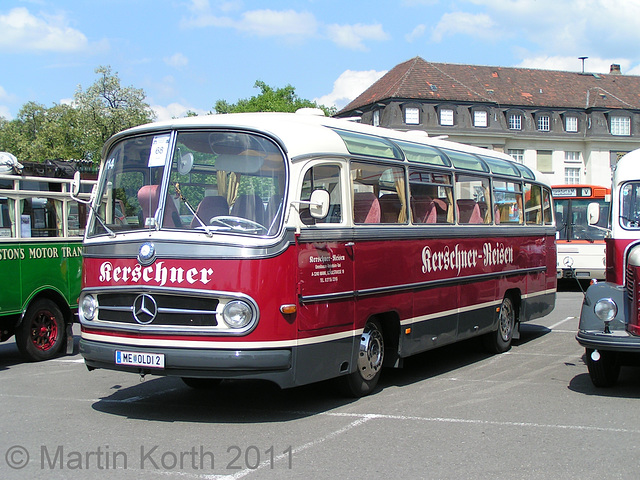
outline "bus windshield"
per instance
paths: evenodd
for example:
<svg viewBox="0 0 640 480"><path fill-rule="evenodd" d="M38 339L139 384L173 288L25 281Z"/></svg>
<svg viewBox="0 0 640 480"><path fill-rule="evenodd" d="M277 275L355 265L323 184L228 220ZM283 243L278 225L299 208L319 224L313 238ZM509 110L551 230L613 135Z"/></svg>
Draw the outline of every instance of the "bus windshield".
<svg viewBox="0 0 640 480"><path fill-rule="evenodd" d="M281 225L285 184L285 164L283 152L273 141L257 134L215 130L166 132L125 138L114 144L107 154L96 200L98 221L92 222L88 236L109 235L147 229L190 230L195 232L267 236L276 235Z"/></svg>
<svg viewBox="0 0 640 480"><path fill-rule="evenodd" d="M640 228L640 183L636 182L629 182L623 186L620 193L621 210L620 222L623 227L627 229L636 229Z"/></svg>
<svg viewBox="0 0 640 480"><path fill-rule="evenodd" d="M557 231L557 239L570 241L579 240L593 241L604 239L608 223L609 209L608 202L603 199L570 199L556 198L555 203ZM587 217L587 208L590 203L598 203L600 207L599 223L596 225L603 228L597 228L588 224Z"/></svg>

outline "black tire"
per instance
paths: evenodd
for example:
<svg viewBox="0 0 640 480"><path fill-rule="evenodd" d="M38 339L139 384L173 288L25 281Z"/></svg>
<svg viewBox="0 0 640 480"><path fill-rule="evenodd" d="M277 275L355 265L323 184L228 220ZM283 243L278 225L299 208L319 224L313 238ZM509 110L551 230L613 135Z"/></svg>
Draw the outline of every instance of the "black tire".
<svg viewBox="0 0 640 480"><path fill-rule="evenodd" d="M204 378L182 377L182 381L191 388L200 390L204 390L216 388L220 384L222 380L218 379Z"/></svg>
<svg viewBox="0 0 640 480"><path fill-rule="evenodd" d="M511 347L512 339L517 317L517 311L514 302L510 296L505 296L501 304L498 323L498 329L487 334L483 338L485 346L490 353L502 353L508 351Z"/></svg>
<svg viewBox="0 0 640 480"><path fill-rule="evenodd" d="M48 299L40 299L33 302L28 308L21 323L18 327L15 334L17 346L22 355L31 361L41 361L53 358L59 354L66 342L66 327L64 317L60 309L56 303Z"/></svg>
<svg viewBox="0 0 640 480"><path fill-rule="evenodd" d="M360 338L360 343L356 365L357 370L341 378L345 392L350 396L359 397L365 396L371 393L375 388L380 378L384 359L384 339L380 323L376 319L372 319L367 322Z"/></svg>
<svg viewBox="0 0 640 480"><path fill-rule="evenodd" d="M598 351L599 359L595 361L592 357L594 349L586 349L585 354L587 366L592 383L599 388L604 388L613 387L617 382L620 371L620 364L617 352L607 351Z"/></svg>

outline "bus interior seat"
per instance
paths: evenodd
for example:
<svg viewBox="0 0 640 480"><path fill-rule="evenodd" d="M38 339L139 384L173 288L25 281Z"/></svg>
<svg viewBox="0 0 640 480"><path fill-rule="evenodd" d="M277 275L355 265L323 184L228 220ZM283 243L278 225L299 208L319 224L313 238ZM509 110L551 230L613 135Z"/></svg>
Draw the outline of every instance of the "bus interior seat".
<svg viewBox="0 0 640 480"><path fill-rule="evenodd" d="M158 204L158 185L145 185L138 190L138 200L141 206L143 219L146 218L153 217ZM180 218L174 202L171 198L167 198L165 211L164 213L163 226L168 227L181 228L182 226Z"/></svg>
<svg viewBox="0 0 640 480"><path fill-rule="evenodd" d="M483 223L482 217L480 213L480 208L476 201L472 199L457 199L458 217L459 223L464 224L479 224Z"/></svg>
<svg viewBox="0 0 640 480"><path fill-rule="evenodd" d="M435 203L431 197L412 197L411 202L413 218L413 222L418 224L429 223L436 223L437 215Z"/></svg>
<svg viewBox="0 0 640 480"><path fill-rule="evenodd" d="M370 192L356 192L354 195L354 223L380 223L381 213L380 204L378 199L374 193Z"/></svg>
<svg viewBox="0 0 640 480"><path fill-rule="evenodd" d="M231 215L238 217L245 218L249 220L254 221L264 226L265 224L265 209L264 204L260 196L256 194L245 194L243 195L239 195L231 208Z"/></svg>
<svg viewBox="0 0 640 480"><path fill-rule="evenodd" d="M199 204L196 210L196 216L206 225L210 225L211 218L218 216L224 216L229 215L229 207L226 198L222 196L215 195L213 196L205 196ZM190 226L192 229L201 225L197 218L194 216Z"/></svg>
<svg viewBox="0 0 640 480"><path fill-rule="evenodd" d="M385 194L378 199L380 204L381 215L381 219L382 223L399 223L399 219L400 213L402 209L402 204L397 194Z"/></svg>

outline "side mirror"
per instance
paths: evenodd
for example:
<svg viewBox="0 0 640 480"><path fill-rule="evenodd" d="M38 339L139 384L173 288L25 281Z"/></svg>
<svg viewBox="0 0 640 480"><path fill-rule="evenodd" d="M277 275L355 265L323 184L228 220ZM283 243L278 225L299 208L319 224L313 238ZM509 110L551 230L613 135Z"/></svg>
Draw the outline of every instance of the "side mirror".
<svg viewBox="0 0 640 480"><path fill-rule="evenodd" d="M72 198L77 197L80 192L80 184L81 176L79 170L74 173L73 179L71 183L71 194Z"/></svg>
<svg viewBox="0 0 640 480"><path fill-rule="evenodd" d="M309 212L312 217L316 219L324 219L327 215L329 210L330 200L330 196L328 191L322 189L318 189L313 191L309 202Z"/></svg>
<svg viewBox="0 0 640 480"><path fill-rule="evenodd" d="M595 225L599 222L600 216L600 204L593 202L588 204L587 209L587 217L588 225Z"/></svg>
<svg viewBox="0 0 640 480"><path fill-rule="evenodd" d="M185 175L189 173L193 167L194 161L194 155L190 152L181 156L178 162L178 171L180 175Z"/></svg>

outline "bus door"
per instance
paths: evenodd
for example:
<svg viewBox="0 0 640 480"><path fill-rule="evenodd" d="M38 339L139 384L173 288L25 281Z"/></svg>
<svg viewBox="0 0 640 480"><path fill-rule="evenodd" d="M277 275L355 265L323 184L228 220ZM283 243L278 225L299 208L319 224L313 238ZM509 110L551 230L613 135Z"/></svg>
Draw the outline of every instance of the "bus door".
<svg viewBox="0 0 640 480"><path fill-rule="evenodd" d="M2 274L2 280L4 284L0 291L0 314L5 314L11 312L19 312L22 307L22 301L20 276L21 260L24 255L23 250L19 243L5 241L16 238L16 223L14 217L14 199L0 198L0 262Z"/></svg>
<svg viewBox="0 0 640 480"><path fill-rule="evenodd" d="M336 164L321 164L310 167L304 175L300 208L300 218L305 226L299 238L298 247L299 296L301 300L298 315L298 327L300 331L311 331L321 334L324 329L329 335L338 327L352 325L354 317L353 295L354 289L353 242L345 234L344 221L343 198L340 178L341 166ZM312 191L322 188L329 193L330 203L328 215L322 219L313 218L304 202L310 200Z"/></svg>

